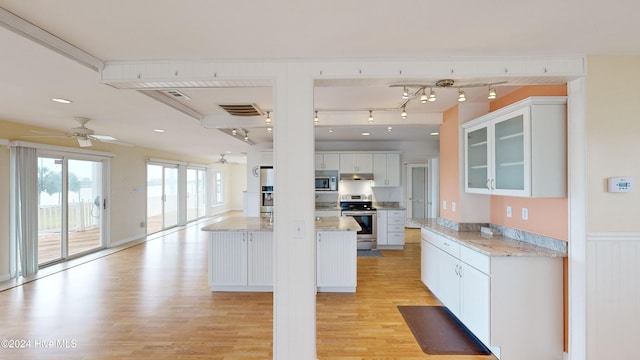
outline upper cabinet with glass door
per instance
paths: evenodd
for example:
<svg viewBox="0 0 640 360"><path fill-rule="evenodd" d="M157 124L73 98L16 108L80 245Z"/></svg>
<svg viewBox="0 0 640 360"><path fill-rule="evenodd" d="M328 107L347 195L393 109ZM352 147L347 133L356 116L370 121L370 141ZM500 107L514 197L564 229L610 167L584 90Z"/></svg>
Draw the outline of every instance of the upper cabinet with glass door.
<svg viewBox="0 0 640 360"><path fill-rule="evenodd" d="M465 155L465 192L526 197L565 197L567 184L566 153L566 97L531 97L461 125L464 131Z"/></svg>

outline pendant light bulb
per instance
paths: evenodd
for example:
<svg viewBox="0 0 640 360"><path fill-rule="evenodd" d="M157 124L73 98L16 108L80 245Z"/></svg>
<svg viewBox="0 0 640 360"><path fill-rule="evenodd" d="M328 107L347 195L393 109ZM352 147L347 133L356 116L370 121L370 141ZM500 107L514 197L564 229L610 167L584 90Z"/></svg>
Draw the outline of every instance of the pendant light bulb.
<svg viewBox="0 0 640 360"><path fill-rule="evenodd" d="M402 99L405 100L409 98L408 90L407 87L403 87L403 90Z"/></svg>
<svg viewBox="0 0 640 360"><path fill-rule="evenodd" d="M267 112L267 116L265 120L266 124L270 124L272 123L272 119L270 117L270 112Z"/></svg>
<svg viewBox="0 0 640 360"><path fill-rule="evenodd" d="M488 99L491 100L498 98L496 92L494 88L490 87L489 90Z"/></svg>
<svg viewBox="0 0 640 360"><path fill-rule="evenodd" d="M428 97L425 92L425 90L423 87L422 92L422 93L420 97L420 102L424 104L425 103L428 101Z"/></svg>
<svg viewBox="0 0 640 360"><path fill-rule="evenodd" d="M368 123L373 123L374 119L373 120L372 110L369 110L369 114Z"/></svg>
<svg viewBox="0 0 640 360"><path fill-rule="evenodd" d="M404 105L403 104L402 110L401 117L403 120L407 119L407 113Z"/></svg>
<svg viewBox="0 0 640 360"><path fill-rule="evenodd" d="M430 93L428 99L429 102L435 102L437 99L435 91L431 88L430 89Z"/></svg>
<svg viewBox="0 0 640 360"><path fill-rule="evenodd" d="M314 121L314 125L318 125L319 124L318 111L315 111Z"/></svg>
<svg viewBox="0 0 640 360"><path fill-rule="evenodd" d="M458 102L462 102L466 101L466 97L464 91L460 90L459 89L458 96Z"/></svg>

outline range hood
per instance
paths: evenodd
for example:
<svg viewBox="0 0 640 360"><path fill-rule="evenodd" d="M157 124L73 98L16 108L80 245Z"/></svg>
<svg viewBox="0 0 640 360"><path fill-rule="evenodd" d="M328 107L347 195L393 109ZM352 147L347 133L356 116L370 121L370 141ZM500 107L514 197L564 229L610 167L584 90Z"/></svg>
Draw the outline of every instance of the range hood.
<svg viewBox="0 0 640 360"><path fill-rule="evenodd" d="M353 180L357 181L364 180L374 180L373 174L371 173L341 173L340 176L340 180Z"/></svg>

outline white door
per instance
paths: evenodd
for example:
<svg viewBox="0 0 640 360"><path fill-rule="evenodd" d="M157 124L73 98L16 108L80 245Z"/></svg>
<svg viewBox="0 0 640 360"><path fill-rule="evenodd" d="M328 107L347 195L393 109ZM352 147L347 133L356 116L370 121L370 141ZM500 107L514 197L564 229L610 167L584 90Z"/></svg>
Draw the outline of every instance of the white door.
<svg viewBox="0 0 640 360"><path fill-rule="evenodd" d="M428 209L429 208L428 195L429 190L428 177L428 166L425 164L407 164L407 193L407 217L406 226L412 228L418 228L418 225L410 221L411 218L429 218L430 216Z"/></svg>

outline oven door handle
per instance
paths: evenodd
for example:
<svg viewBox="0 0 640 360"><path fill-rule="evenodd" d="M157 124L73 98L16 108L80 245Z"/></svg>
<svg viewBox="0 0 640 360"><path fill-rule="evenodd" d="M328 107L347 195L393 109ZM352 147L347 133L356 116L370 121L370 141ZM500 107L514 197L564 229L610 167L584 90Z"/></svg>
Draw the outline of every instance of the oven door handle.
<svg viewBox="0 0 640 360"><path fill-rule="evenodd" d="M341 213L344 216L352 216L371 215L376 215L376 211L346 211Z"/></svg>

